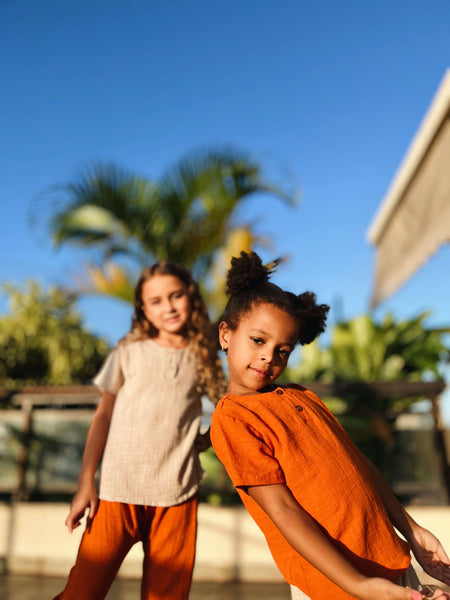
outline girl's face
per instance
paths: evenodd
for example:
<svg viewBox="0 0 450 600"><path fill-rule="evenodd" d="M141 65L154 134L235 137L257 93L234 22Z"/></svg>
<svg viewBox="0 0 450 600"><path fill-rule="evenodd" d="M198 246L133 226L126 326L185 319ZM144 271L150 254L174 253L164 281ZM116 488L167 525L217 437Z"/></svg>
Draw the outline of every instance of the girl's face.
<svg viewBox="0 0 450 600"><path fill-rule="evenodd" d="M271 304L260 304L251 310L240 322L236 330L231 330L225 322L221 322L219 328L219 337L222 348L227 350L227 357L229 369L229 378L228 393L235 395L252 395L274 381L281 375L287 364L289 356L294 348L299 332L298 322L291 316L282 310Z"/></svg>
<svg viewBox="0 0 450 600"><path fill-rule="evenodd" d="M158 331L158 337L163 338L168 338L173 335L177 335L184 334L191 315L191 304L187 288L183 282L175 276L155 274L142 285L142 305L143 311L146 317Z"/></svg>

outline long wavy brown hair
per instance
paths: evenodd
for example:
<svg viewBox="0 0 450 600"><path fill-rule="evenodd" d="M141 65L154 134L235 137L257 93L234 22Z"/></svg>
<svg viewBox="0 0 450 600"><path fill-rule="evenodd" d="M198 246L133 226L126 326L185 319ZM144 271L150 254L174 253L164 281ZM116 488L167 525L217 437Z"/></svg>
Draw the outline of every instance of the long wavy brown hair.
<svg viewBox="0 0 450 600"><path fill-rule="evenodd" d="M221 362L218 356L218 338L217 327L211 323L206 306L200 292L198 284L192 277L190 273L182 264L171 261L162 261L149 266L142 271L135 288L134 312L132 318L131 331L118 343L129 343L140 340L157 337L158 331L146 317L143 310L142 291L143 284L155 275L171 275L177 277L186 287L191 306L191 313L186 332L187 338L196 358L198 375L198 386L200 391L206 395L215 404L225 394L226 384Z"/></svg>

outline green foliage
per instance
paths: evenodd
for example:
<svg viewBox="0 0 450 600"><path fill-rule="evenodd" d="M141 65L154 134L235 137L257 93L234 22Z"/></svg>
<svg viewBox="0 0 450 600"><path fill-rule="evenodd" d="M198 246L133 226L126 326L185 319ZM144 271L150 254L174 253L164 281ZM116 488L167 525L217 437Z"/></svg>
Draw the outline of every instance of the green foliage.
<svg viewBox="0 0 450 600"><path fill-rule="evenodd" d="M236 490L228 476L224 467L217 457L213 448L211 446L207 451L200 454L200 461L205 473L201 483L199 499L201 501L216 505L227 504L239 504L240 500Z"/></svg>
<svg viewBox="0 0 450 600"><path fill-rule="evenodd" d="M444 342L444 336L449 330L426 328L424 322L430 313L424 312L413 319L395 322L392 314L387 314L381 323L377 323L369 315L363 315L349 321L337 324L332 331L330 344L326 347L321 347L318 341L302 349L302 356L300 365L291 370L291 374L304 380L318 379L325 382L346 381L372 382L377 381L418 381L424 378L439 377L439 363L449 360L449 349Z"/></svg>
<svg viewBox="0 0 450 600"><path fill-rule="evenodd" d="M9 298L10 312L0 319L0 387L16 388L28 385L62 385L88 382L99 369L108 351L108 342L85 331L82 326L82 319L75 309L76 296L54 287L44 291L36 281L28 281L23 289L9 284L4 285L3 289Z"/></svg>
<svg viewBox="0 0 450 600"><path fill-rule="evenodd" d="M56 245L69 244L87 247L98 252L103 264L126 257L133 266L134 272L123 269L120 286L108 276L104 277L99 292L128 298L133 288L137 271L156 260L176 260L186 265L198 281L205 279L210 272L218 253L226 246L229 235L237 229L246 228L245 224L237 224L232 221L237 206L252 194L260 192L271 195L291 205L295 203L294 195L267 181L259 164L244 153L229 147L193 152L181 158L155 182L125 171L114 164L98 164L84 170L72 181L56 187L44 196L44 202L36 202L31 217L32 222L44 220ZM97 272L91 279L91 290L85 285L83 291L98 292L97 281L99 277Z"/></svg>

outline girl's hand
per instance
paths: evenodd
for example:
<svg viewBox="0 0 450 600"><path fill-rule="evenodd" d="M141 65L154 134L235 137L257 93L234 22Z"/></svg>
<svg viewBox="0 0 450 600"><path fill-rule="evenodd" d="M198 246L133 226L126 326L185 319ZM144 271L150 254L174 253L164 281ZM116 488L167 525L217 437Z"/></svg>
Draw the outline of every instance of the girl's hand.
<svg viewBox="0 0 450 600"><path fill-rule="evenodd" d="M419 591L403 587L381 578L369 578L362 584L360 592L354 595L361 600L375 600L379 599L386 600L422 600L426 598L434 600L450 600L450 593L438 589L432 592L426 587Z"/></svg>
<svg viewBox="0 0 450 600"><path fill-rule="evenodd" d="M420 591L423 597L436 600L444 600L450 598L450 594L439 589L434 585L430 587L426 585L422 587Z"/></svg>
<svg viewBox="0 0 450 600"><path fill-rule="evenodd" d="M87 508L89 508L87 519L88 524L94 517L98 507L98 495L95 487L93 484L86 487L80 487L72 501L70 511L65 523L70 533L72 533L74 529L81 525L81 520L84 515Z"/></svg>
<svg viewBox="0 0 450 600"><path fill-rule="evenodd" d="M415 557L426 573L430 575L434 578L450 586L450 561L447 555L439 541L431 532L419 526L415 526L412 535L408 540L411 546L412 551Z"/></svg>
<svg viewBox="0 0 450 600"><path fill-rule="evenodd" d="M447 600L450 598L450 594L439 589L435 589L434 592L425 586L425 587L422 588L421 592L422 596L420 597L432 600ZM418 595L417 600L419 600L419 596ZM423 594L426 594L425 597Z"/></svg>
<svg viewBox="0 0 450 600"><path fill-rule="evenodd" d="M211 445L210 434L210 430L208 429L205 433L201 434L199 433L196 438L194 442L194 446L198 453L200 453L206 451Z"/></svg>

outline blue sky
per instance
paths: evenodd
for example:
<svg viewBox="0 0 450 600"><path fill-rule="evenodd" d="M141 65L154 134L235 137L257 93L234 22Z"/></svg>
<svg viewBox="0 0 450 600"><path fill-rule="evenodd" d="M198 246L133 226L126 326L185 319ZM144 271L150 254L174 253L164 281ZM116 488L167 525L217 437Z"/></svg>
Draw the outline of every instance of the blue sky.
<svg viewBox="0 0 450 600"><path fill-rule="evenodd" d="M282 183L285 170L293 173L303 201L294 210L271 198L258 195L247 201L237 218L255 221L257 231L272 238L273 249L260 252L268 259L287 253L292 259L279 269L274 281L295 291L314 290L321 301L332 304L332 314L350 318L367 311L373 278L374 250L366 240L366 232L450 62L450 2L442 0L362 2L358 0L232 0L215 2L167 0L46 0L25 2L2 0L0 7L0 53L2 57L0 111L2 147L0 215L3 229L0 253L0 282L37 278L44 284L69 285L88 257L78 249L54 250L46 231L31 229L27 220L36 196L53 184L71 180L79 168L94 161L113 161L143 176L156 177L187 151L217 144L233 144L261 160L272 178ZM375 311L378 317L391 310L400 318L410 318L426 308L433 312L430 324L449 325L449 250L445 247L404 287ZM129 327L131 308L116 301L90 297L79 304L87 327L114 343Z"/></svg>

